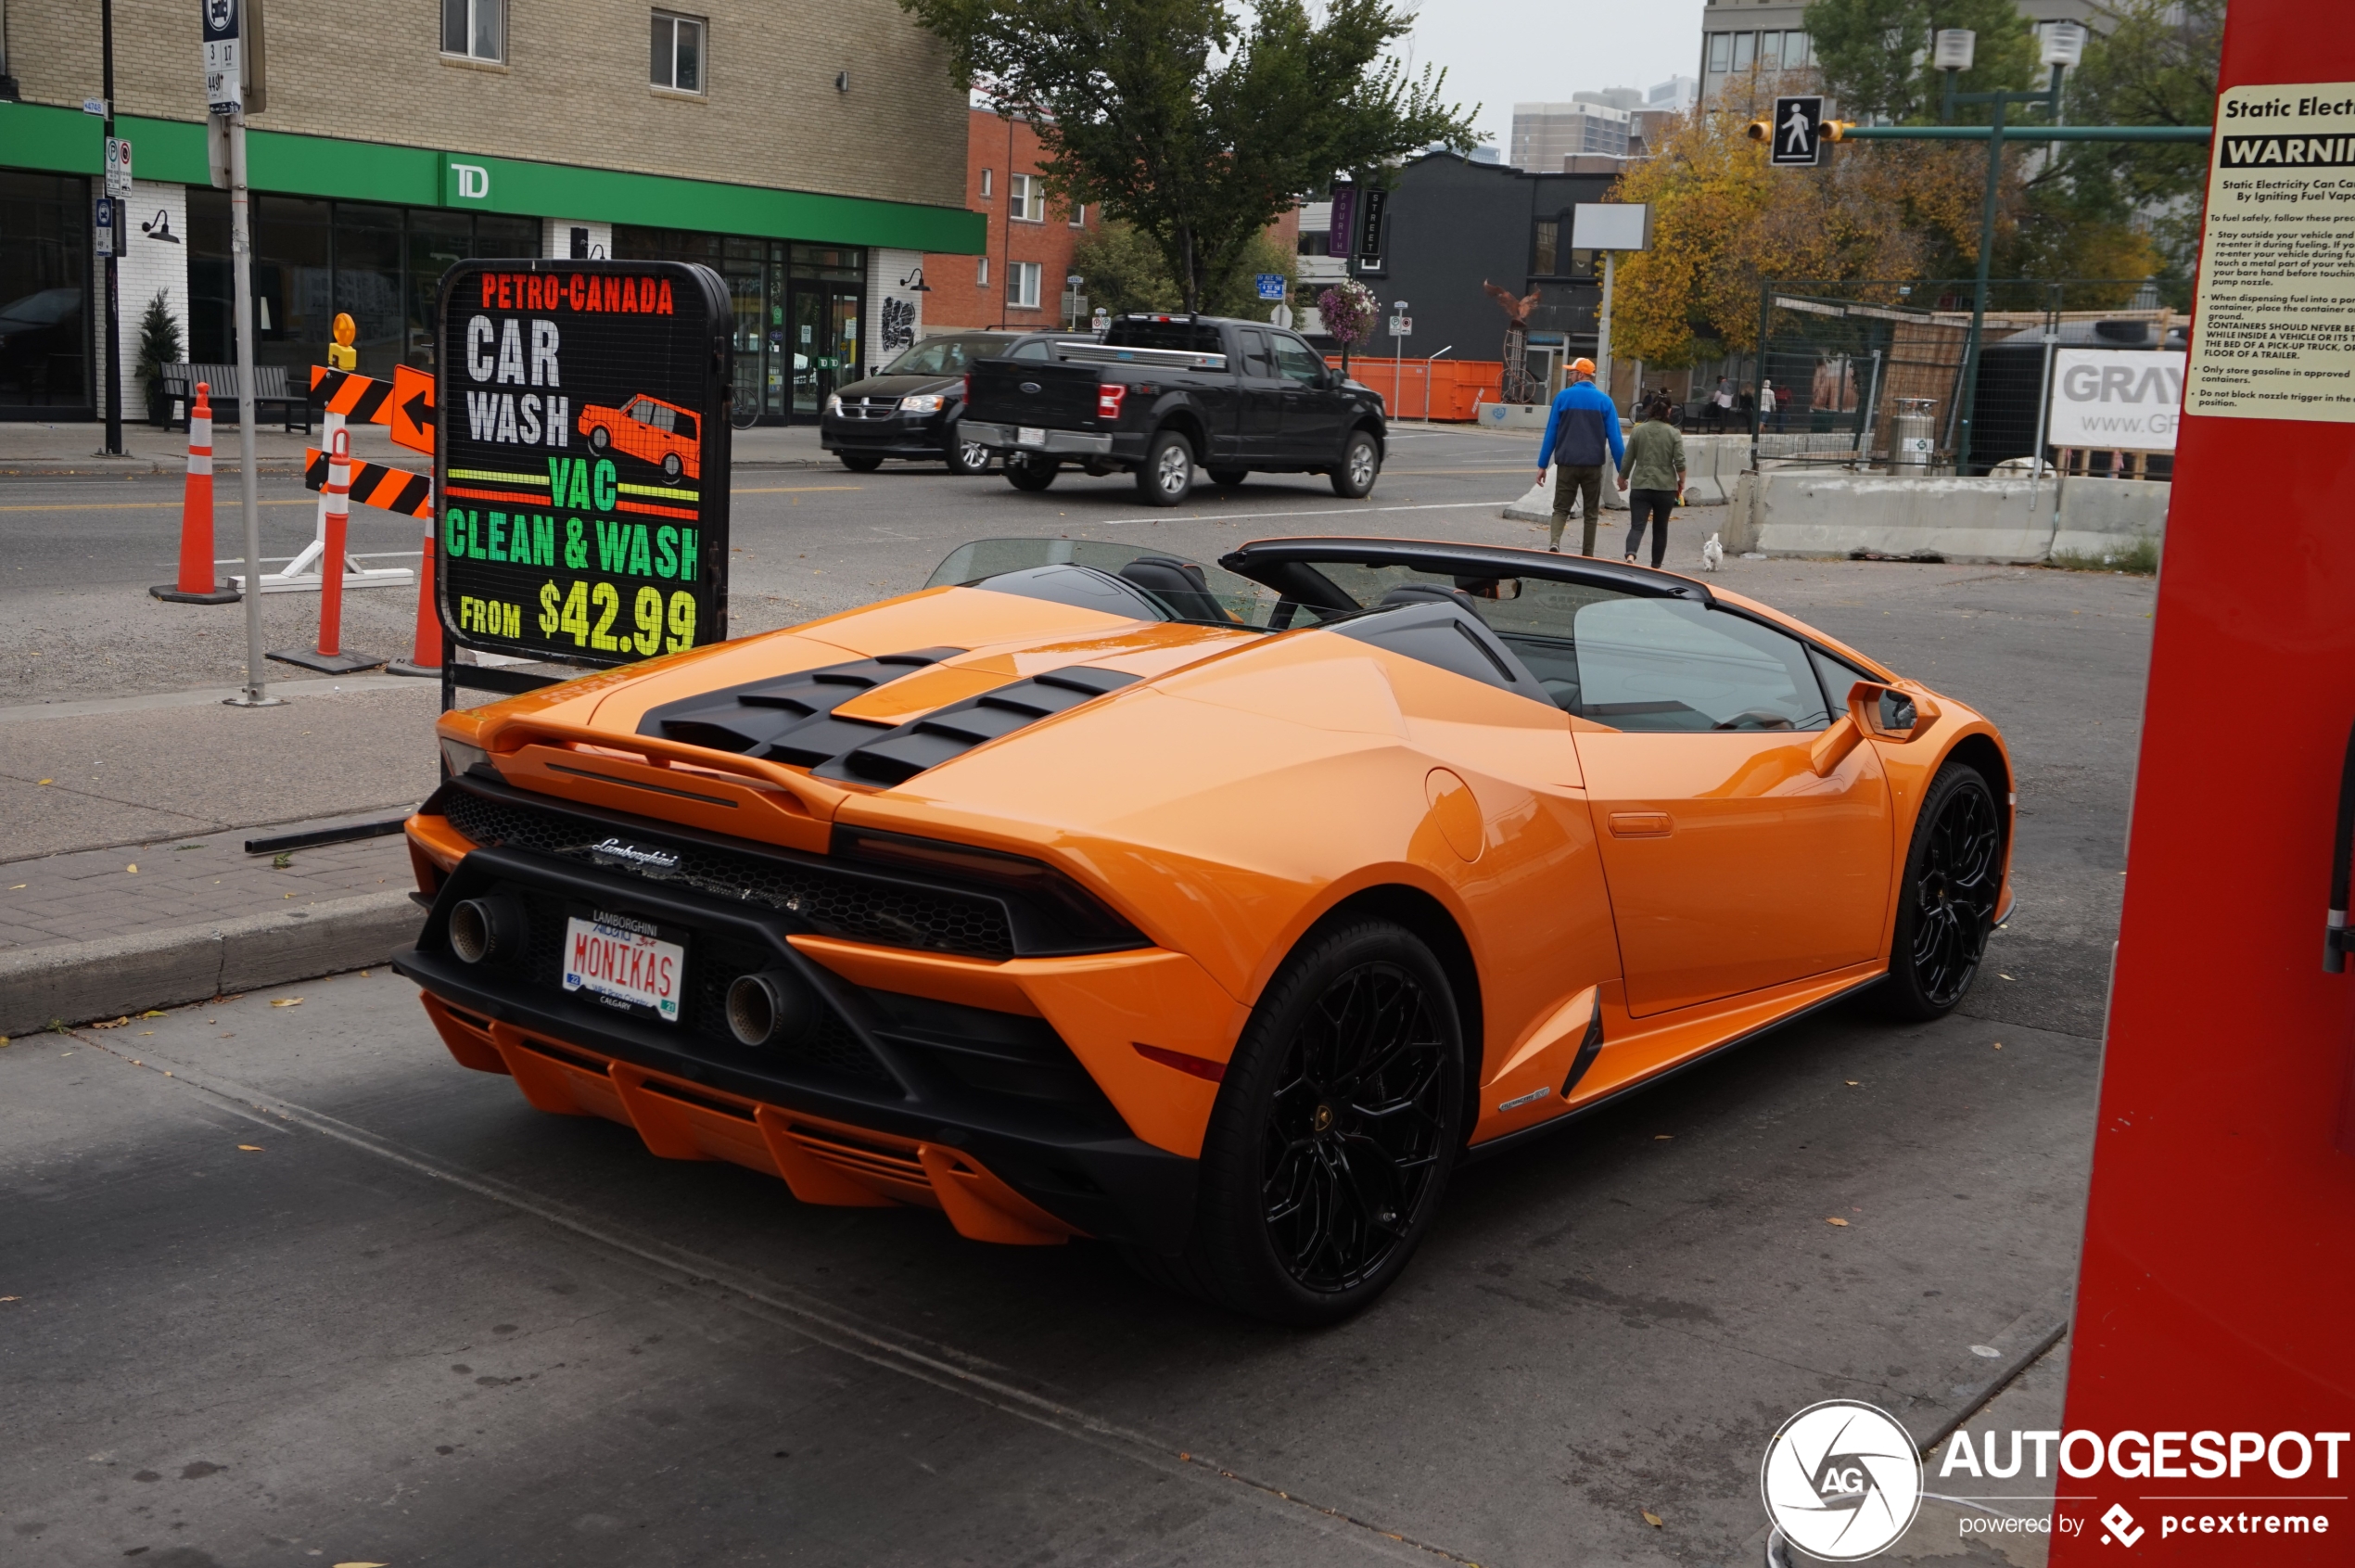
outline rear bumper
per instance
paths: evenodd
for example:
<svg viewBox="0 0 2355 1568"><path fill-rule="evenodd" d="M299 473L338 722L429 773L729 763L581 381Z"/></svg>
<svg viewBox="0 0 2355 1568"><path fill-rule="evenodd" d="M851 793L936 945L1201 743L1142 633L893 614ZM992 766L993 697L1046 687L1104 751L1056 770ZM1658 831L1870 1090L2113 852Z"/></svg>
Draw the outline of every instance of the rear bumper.
<svg viewBox="0 0 2355 1568"><path fill-rule="evenodd" d="M1018 427L970 419L963 421L961 433L965 439L1001 451L1044 452L1051 455L1087 458L1125 457L1132 460L1141 456L1141 440L1132 437L1126 444L1138 450L1122 452L1122 439L1116 432L1094 433L1051 428L1042 429L1043 442L1021 442Z"/></svg>
<svg viewBox="0 0 2355 1568"><path fill-rule="evenodd" d="M462 1064L511 1074L530 1103L554 1113L602 1115L634 1127L658 1156L724 1159L781 1177L804 1201L840 1205L914 1203L940 1208L963 1235L1003 1243L1050 1243L1083 1234L1172 1254L1182 1248L1192 1215L1196 1162L1135 1137L1043 1022L867 989L812 959L795 944L789 917L525 851L494 847L470 852L441 886L416 948L394 955L393 967L424 988L427 1012ZM688 933L687 1004L676 1025L615 1010L561 987L548 964L561 965L562 923L542 912L579 903L617 906ZM713 986L754 966L796 973L832 1014L808 1044L748 1049L715 1026ZM461 899L496 891L527 900L533 930L519 958L466 964L447 944L448 912Z"/></svg>

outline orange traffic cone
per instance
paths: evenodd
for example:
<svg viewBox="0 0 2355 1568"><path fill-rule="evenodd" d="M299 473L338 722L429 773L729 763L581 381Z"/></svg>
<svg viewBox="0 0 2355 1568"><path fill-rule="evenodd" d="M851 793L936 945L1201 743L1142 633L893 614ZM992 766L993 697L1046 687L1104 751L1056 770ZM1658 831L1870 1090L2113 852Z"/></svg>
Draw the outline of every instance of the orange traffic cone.
<svg viewBox="0 0 2355 1568"><path fill-rule="evenodd" d="M418 592L413 658L409 660L394 660L386 666L388 674L420 677L440 677L443 652L436 597L435 572L436 544L433 521L428 518L417 576Z"/></svg>
<svg viewBox="0 0 2355 1568"><path fill-rule="evenodd" d="M321 564L321 594L316 650L292 650L270 653L270 658L331 673L349 673L375 667L384 661L368 656L342 651L340 644L340 620L346 557L351 467L348 431L338 427L332 431L328 472L322 493L325 536Z"/></svg>
<svg viewBox="0 0 2355 1568"><path fill-rule="evenodd" d="M150 595L169 602L214 605L236 602L241 595L234 586L217 580L213 576L212 419L208 383L197 383L188 419L189 442L178 574L175 583L152 586Z"/></svg>

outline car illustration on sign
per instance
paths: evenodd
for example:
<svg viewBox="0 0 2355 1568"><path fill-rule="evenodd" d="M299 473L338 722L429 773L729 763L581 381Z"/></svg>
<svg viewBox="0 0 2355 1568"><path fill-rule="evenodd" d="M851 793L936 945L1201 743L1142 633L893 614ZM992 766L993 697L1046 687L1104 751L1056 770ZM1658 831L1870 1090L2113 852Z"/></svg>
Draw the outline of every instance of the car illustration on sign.
<svg viewBox="0 0 2355 1568"><path fill-rule="evenodd" d="M642 394L618 408L592 404L585 405L576 423L594 451L602 454L612 448L659 467L668 479L699 478L699 423L694 411Z"/></svg>
<svg viewBox="0 0 2355 1568"><path fill-rule="evenodd" d="M811 1204L933 1206L964 1237L1017 1244L1101 1239L1153 1280L1282 1323L1330 1323L1377 1298L1406 1268L1458 1165L1544 1135L1585 1109L1852 992L1875 988L1900 1017L1933 1019L1958 1004L2008 903L2013 771L2002 737L1981 715L1759 602L1669 572L1534 551L1398 540L1302 538L1254 542L1207 566L1141 547L1067 539L983 540L954 551L921 593L442 716L447 778L406 826L429 911L416 946L395 958L459 1063L511 1077L534 1107L627 1123L657 1156L729 1161L776 1176ZM593 937L603 988L568 979L564 953Z"/></svg>

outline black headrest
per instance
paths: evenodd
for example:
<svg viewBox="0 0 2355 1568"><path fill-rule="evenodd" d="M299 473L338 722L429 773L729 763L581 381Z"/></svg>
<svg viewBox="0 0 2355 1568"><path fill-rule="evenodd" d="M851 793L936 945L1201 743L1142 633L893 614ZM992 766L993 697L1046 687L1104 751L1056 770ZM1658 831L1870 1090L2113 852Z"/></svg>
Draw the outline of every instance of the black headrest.
<svg viewBox="0 0 2355 1568"><path fill-rule="evenodd" d="M1140 556L1120 567L1116 576L1162 600L1184 619L1213 620L1227 618L1209 590L1203 570L1195 564L1166 557Z"/></svg>
<svg viewBox="0 0 2355 1568"><path fill-rule="evenodd" d="M1435 583L1410 583L1389 590L1378 603L1376 608L1392 608L1434 602L1457 605L1485 623L1485 618L1481 616L1475 597L1459 588Z"/></svg>

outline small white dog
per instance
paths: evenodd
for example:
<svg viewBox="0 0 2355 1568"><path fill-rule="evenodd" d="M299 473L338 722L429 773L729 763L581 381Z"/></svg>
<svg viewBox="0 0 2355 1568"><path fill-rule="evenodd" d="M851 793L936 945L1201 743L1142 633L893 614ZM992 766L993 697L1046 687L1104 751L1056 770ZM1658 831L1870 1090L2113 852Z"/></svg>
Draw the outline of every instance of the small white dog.
<svg viewBox="0 0 2355 1568"><path fill-rule="evenodd" d="M1718 570L1725 553L1719 536L1713 532L1700 548L1702 570L1713 572Z"/></svg>

